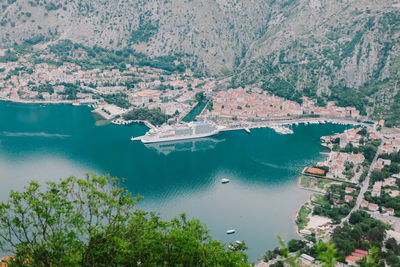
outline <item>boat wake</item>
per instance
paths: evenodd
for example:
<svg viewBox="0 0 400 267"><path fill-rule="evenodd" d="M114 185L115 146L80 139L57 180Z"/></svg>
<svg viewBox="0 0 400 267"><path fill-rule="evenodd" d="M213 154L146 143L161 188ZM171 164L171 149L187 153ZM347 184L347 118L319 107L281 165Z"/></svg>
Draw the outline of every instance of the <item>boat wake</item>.
<svg viewBox="0 0 400 267"><path fill-rule="evenodd" d="M273 164L268 162L264 162L260 160L254 158L250 158L253 159L251 160L258 164L268 167L278 169L284 168L283 167L276 164Z"/></svg>
<svg viewBox="0 0 400 267"><path fill-rule="evenodd" d="M305 166L307 166L307 164L303 162L291 161L289 164L289 162L284 166L279 165L268 162L263 161L252 157L251 160L256 163L270 168L277 169L283 169L293 171L297 171Z"/></svg>
<svg viewBox="0 0 400 267"><path fill-rule="evenodd" d="M54 138L63 138L70 137L70 135L54 134L47 133L43 132L5 132L5 131L1 133L2 136L13 137L35 137Z"/></svg>

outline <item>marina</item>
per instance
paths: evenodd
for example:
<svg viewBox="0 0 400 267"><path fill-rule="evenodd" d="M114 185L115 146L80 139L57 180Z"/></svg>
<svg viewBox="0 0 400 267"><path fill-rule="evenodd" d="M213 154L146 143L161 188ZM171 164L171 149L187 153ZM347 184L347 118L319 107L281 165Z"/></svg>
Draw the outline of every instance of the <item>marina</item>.
<svg viewBox="0 0 400 267"><path fill-rule="evenodd" d="M293 130L290 129L282 126L271 126L271 127L276 133L281 134L292 134L294 133Z"/></svg>

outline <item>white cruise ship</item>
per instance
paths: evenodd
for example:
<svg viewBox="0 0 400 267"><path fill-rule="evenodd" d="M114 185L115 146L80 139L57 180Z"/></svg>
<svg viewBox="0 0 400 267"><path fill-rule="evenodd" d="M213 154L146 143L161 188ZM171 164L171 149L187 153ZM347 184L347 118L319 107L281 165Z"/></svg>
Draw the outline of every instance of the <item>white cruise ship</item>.
<svg viewBox="0 0 400 267"><path fill-rule="evenodd" d="M173 126L164 126L159 128L151 129L143 136L135 140L140 139L144 143L153 143L173 141L206 137L218 134L222 128L208 121L202 122L190 122L190 123Z"/></svg>

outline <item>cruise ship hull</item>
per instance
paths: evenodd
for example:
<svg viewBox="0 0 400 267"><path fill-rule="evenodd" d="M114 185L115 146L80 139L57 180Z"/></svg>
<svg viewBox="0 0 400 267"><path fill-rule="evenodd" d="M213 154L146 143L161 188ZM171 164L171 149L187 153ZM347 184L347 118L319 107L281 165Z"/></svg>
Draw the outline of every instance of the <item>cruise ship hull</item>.
<svg viewBox="0 0 400 267"><path fill-rule="evenodd" d="M192 135L182 136L171 136L164 138L154 137L147 139L145 137L141 138L141 142L145 144L154 143L168 142L172 141L185 140L201 138L212 136L219 134L219 131L214 131L209 133L203 134Z"/></svg>

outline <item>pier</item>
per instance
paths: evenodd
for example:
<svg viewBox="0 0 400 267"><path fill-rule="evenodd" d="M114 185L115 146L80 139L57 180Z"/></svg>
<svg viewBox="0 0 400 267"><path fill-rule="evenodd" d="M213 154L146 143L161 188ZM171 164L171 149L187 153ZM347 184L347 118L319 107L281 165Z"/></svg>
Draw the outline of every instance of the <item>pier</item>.
<svg viewBox="0 0 400 267"><path fill-rule="evenodd" d="M148 121L146 120L125 120L120 118L112 121L113 124L122 125L128 125L134 123L141 123L145 124L148 128L153 129L157 128Z"/></svg>

